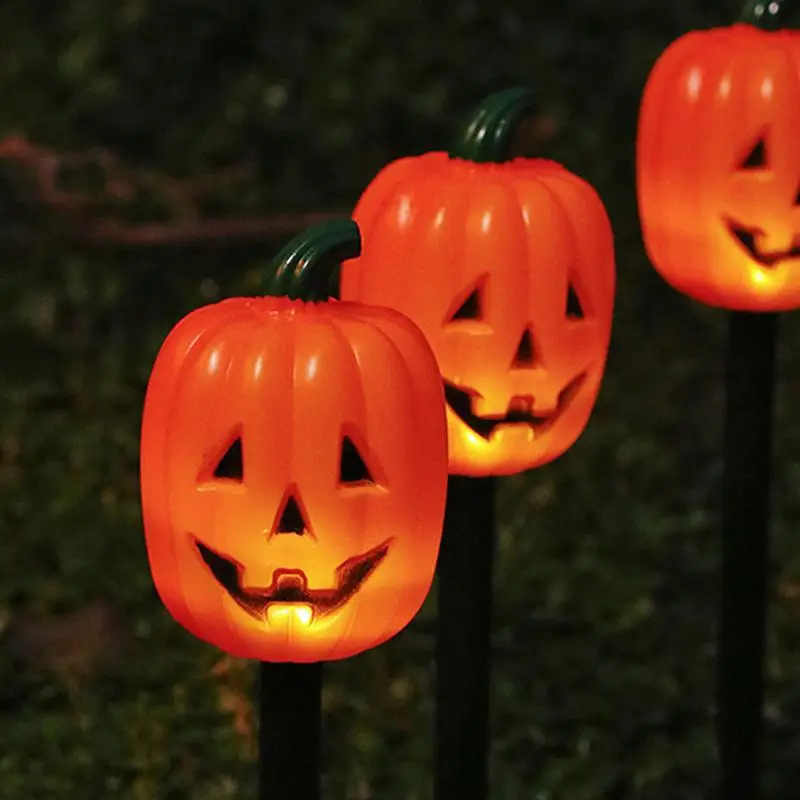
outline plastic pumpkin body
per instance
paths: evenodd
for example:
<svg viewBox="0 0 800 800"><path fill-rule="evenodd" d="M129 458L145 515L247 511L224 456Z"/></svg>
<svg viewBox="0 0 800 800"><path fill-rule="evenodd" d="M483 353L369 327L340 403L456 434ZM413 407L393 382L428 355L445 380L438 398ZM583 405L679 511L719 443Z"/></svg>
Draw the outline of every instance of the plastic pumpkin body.
<svg viewBox="0 0 800 800"><path fill-rule="evenodd" d="M418 328L397 313L350 304L265 297L231 299L190 312L167 336L153 368L145 402L141 449L141 488L147 547L156 588L169 612L190 632L234 655L268 661L310 662L348 657L385 641L404 627L419 609L430 587L438 553L446 491L446 434L442 390L435 359Z"/></svg>
<svg viewBox="0 0 800 800"><path fill-rule="evenodd" d="M381 171L361 196L353 215L363 232L363 257L342 265L341 297L391 307L412 318L422 329L435 352L444 381L447 403L450 473L476 476L516 473L551 461L569 448L585 428L601 384L611 329L615 278L612 231L601 200L587 183L553 161L521 158L503 162L481 162L437 152L395 161Z"/></svg>
<svg viewBox="0 0 800 800"><path fill-rule="evenodd" d="M737 24L730 27L686 34L667 48L650 74L642 99L637 142L637 177L640 217L647 252L656 270L675 288L706 304L735 310L776 311L800 307L800 32L787 30L763 30L751 24Z"/></svg>

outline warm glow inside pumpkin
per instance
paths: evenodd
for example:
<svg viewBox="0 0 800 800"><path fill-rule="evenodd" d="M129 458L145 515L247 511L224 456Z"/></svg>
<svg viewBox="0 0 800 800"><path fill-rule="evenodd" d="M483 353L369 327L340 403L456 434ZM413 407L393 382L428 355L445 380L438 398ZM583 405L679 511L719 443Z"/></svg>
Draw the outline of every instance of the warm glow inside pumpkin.
<svg viewBox="0 0 800 800"><path fill-rule="evenodd" d="M420 326L434 349L444 379L448 412L450 472L475 476L513 473L546 463L568 450L585 428L600 387L610 337L615 279L612 231L604 207L595 191L583 180L551 160L506 157L507 141L516 121L532 100L528 91L512 90L489 97L468 121L451 153L431 153L394 162L382 170L362 195L354 212L364 239L363 258L343 264L340 295L346 299L389 306L409 316Z"/></svg>
<svg viewBox="0 0 800 800"><path fill-rule="evenodd" d="M397 313L355 304L272 297L231 299L192 311L168 336L153 367L145 404L141 450L142 501L148 551L155 584L166 607L191 633L235 655L269 661L313 661L344 658L385 641L404 627L419 609L431 585L440 541L446 490L446 434L443 392L434 356L417 327ZM357 254L358 230L350 221L312 230L279 256L273 286L292 279L292 265L307 273L334 250Z"/></svg>
<svg viewBox="0 0 800 800"><path fill-rule="evenodd" d="M637 173L640 216L647 252L655 268L673 287L706 304L738 310L773 311L800 308L800 31L763 29L759 25L775 29L781 3L749 3L747 23L687 34L668 47L652 70L642 99L637 144Z"/></svg>

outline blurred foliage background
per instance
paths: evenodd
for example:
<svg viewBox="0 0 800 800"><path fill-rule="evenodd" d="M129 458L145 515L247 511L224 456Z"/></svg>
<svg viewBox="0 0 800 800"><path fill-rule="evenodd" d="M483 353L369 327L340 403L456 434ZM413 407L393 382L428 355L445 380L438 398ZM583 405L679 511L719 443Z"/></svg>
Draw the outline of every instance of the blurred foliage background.
<svg viewBox="0 0 800 800"><path fill-rule="evenodd" d="M728 23L738 3L713 0L444 1L378 0L237 1L187 0L6 0L0 6L0 259L0 525L0 798L216 799L253 797L255 769L250 705L252 669L190 638L161 609L148 574L138 497L138 434L144 387L158 346L172 325L196 305L259 288L260 270L303 214L350 208L374 173L391 158L447 146L454 123L488 92L522 82L536 87L542 103L528 140L593 183L607 204L617 239L619 294L607 378L589 429L570 452L548 467L502 482L494 639L492 800L691 800L709 797L715 782L713 661L720 544L718 521L725 316L679 296L660 281L643 254L636 216L633 167L637 105L648 71L666 44L690 28ZM329 668L325 699L326 796L334 800L424 800L430 796L432 604L409 628L380 649ZM800 321L787 315L781 333L765 799L793 797L800 778L800 624L800 469L796 398L800 389ZM167 236L127 237L118 231L151 224L166 226ZM209 219L229 220L231 235L217 235Z"/></svg>

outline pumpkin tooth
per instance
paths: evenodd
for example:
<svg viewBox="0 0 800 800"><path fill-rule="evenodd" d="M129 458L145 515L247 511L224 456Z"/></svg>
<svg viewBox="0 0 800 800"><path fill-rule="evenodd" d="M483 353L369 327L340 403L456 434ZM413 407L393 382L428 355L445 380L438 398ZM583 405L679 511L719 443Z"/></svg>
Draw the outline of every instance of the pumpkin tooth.
<svg viewBox="0 0 800 800"><path fill-rule="evenodd" d="M304 573L300 571L294 572L285 571L272 577L277 592L296 591L305 592L307 589L307 579Z"/></svg>
<svg viewBox="0 0 800 800"><path fill-rule="evenodd" d="M533 407L534 401L532 395L526 395L522 396L516 396L511 399L508 409L508 415L518 414L522 416L523 418L533 416Z"/></svg>

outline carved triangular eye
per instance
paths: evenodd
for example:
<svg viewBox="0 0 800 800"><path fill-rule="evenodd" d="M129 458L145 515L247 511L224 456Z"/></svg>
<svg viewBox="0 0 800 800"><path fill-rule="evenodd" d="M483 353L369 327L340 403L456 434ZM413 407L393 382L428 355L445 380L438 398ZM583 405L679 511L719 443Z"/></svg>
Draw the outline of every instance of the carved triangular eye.
<svg viewBox="0 0 800 800"><path fill-rule="evenodd" d="M800 187L799 185L797 192L794 202L795 207L796 206L800 206Z"/></svg>
<svg viewBox="0 0 800 800"><path fill-rule="evenodd" d="M482 316L481 300L479 288L477 288L471 292L460 306L456 310L450 318L451 321L460 320L480 320Z"/></svg>
<svg viewBox="0 0 800 800"><path fill-rule="evenodd" d="M451 310L447 318L447 322L455 322L468 320L473 321L480 321L484 319L485 315L486 290L488 278L488 274L484 274L473 284L471 289L466 296L460 295L465 298L455 308L455 310Z"/></svg>
<svg viewBox="0 0 800 800"><path fill-rule="evenodd" d="M363 484L373 484L374 480L363 458L359 452L356 446L350 437L344 436L342 442L339 483L342 485Z"/></svg>
<svg viewBox="0 0 800 800"><path fill-rule="evenodd" d="M765 138L761 135L741 163L739 168L744 170L753 169L762 169L767 166L767 156Z"/></svg>
<svg viewBox="0 0 800 800"><path fill-rule="evenodd" d="M231 444L222 457L216 466L213 473L214 478L230 480L241 482L243 479L243 450L241 437L237 437Z"/></svg>
<svg viewBox="0 0 800 800"><path fill-rule="evenodd" d="M566 315L568 319L577 320L585 319L585 314L574 286L570 283L568 287L566 310Z"/></svg>

